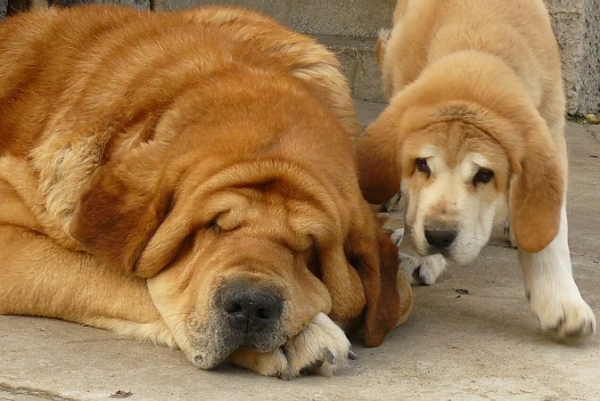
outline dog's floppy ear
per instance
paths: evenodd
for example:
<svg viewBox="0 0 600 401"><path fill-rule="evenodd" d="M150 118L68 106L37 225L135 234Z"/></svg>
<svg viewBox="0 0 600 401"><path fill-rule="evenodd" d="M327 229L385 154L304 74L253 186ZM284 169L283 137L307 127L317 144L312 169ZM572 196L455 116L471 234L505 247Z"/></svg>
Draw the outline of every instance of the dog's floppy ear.
<svg viewBox="0 0 600 401"><path fill-rule="evenodd" d="M138 177L138 180L132 179L133 172L129 171L123 166L108 164L100 167L93 175L88 187L76 206L70 228L71 235L84 246L86 250L110 266L128 272L132 272L141 277L148 277L158 272L136 271L136 263L146 245L165 217L170 201L170 194L156 187L157 178L151 185ZM131 185L134 181L138 185Z"/></svg>
<svg viewBox="0 0 600 401"><path fill-rule="evenodd" d="M368 126L364 135L357 142L357 155L359 174L359 184L364 197L371 203L378 204L384 203L398 192L400 184L400 172L397 160L398 148L399 122L396 117L395 113L390 112L390 106L372 124Z"/></svg>
<svg viewBox="0 0 600 401"><path fill-rule="evenodd" d="M517 240L518 247L526 252L535 253L540 251L548 245L557 234L559 229L561 208L564 201L566 181L566 166L563 166L558 156L559 152L550 138L550 134L545 127L539 127L540 132L529 133L526 139L524 150L520 163L516 163L510 185L510 197L509 202L511 227Z"/></svg>
<svg viewBox="0 0 600 401"><path fill-rule="evenodd" d="M367 301L367 307L364 319L363 336L363 342L368 347L376 347L382 343L387 333L405 321L412 311L413 301L412 290L403 273L399 271L399 262L397 249L386 233L381 232L378 239L379 255L379 277L366 269L363 275Z"/></svg>
<svg viewBox="0 0 600 401"><path fill-rule="evenodd" d="M402 273L399 273L398 252L388 235L381 230L373 218L373 227L362 227L365 232L373 234L371 238L362 236L366 233L351 232L346 243L346 250L347 256L358 273L361 279L365 293L366 305L358 331L362 333L362 338L365 345L369 347L376 347L382 343L389 332L408 318L412 309L412 290Z"/></svg>

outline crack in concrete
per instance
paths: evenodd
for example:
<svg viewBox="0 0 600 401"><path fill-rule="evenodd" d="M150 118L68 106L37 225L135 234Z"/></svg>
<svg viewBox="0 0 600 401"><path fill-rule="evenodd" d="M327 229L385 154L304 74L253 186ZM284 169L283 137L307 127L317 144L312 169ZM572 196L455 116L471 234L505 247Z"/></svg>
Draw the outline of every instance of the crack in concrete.
<svg viewBox="0 0 600 401"><path fill-rule="evenodd" d="M35 397L45 400L58 401L78 401L74 398L64 397L59 395L45 390L37 389L26 387L14 387L6 383L0 383L0 392L4 392L13 395L24 395L28 396Z"/></svg>

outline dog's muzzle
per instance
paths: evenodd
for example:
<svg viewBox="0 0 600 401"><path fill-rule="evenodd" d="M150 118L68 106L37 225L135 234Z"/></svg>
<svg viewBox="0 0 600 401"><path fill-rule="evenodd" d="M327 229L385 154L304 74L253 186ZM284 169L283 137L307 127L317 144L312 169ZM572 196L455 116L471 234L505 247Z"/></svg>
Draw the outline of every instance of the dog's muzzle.
<svg viewBox="0 0 600 401"><path fill-rule="evenodd" d="M281 318L283 310L283 300L278 292L255 283L243 281L239 281L227 285L220 290L217 296L217 306L224 322L224 328L228 333L228 338L238 346L250 346L262 351L267 351L273 348L274 344L280 336L281 324Z"/></svg>
<svg viewBox="0 0 600 401"><path fill-rule="evenodd" d="M248 334L258 333L271 325L280 317L282 310L282 302L280 297L272 292L263 290L256 285L237 283L224 288L220 295L221 307L224 313L225 319L231 328Z"/></svg>

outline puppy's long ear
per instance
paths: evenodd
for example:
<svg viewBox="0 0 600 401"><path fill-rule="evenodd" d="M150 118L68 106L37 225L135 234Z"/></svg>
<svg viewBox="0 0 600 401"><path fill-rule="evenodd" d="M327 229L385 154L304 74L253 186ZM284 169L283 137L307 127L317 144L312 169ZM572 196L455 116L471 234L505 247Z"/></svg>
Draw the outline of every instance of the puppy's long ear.
<svg viewBox="0 0 600 401"><path fill-rule="evenodd" d="M375 122L368 126L364 135L357 142L357 155L359 174L359 184L364 197L371 203L378 204L384 203L398 192L400 184L400 170L397 162L398 146L399 122L389 106L379 117Z"/></svg>
<svg viewBox="0 0 600 401"><path fill-rule="evenodd" d="M132 272L144 277L148 276L149 272L140 272L134 271L138 259L149 240L163 220L170 202L170 194L155 187L156 182L144 186L143 181L132 187L131 173L115 166L106 165L99 168L92 177L89 187L79 201L75 211L70 230L71 235L83 245L86 250L110 266L128 272Z"/></svg>
<svg viewBox="0 0 600 401"><path fill-rule="evenodd" d="M521 162L512 170L516 170L510 184L510 215L511 227L516 237L519 248L531 253L539 252L549 244L557 234L560 226L560 212L564 201L566 182L566 166L562 165L558 155L558 151L545 127L539 132L528 135L524 148L524 152Z"/></svg>

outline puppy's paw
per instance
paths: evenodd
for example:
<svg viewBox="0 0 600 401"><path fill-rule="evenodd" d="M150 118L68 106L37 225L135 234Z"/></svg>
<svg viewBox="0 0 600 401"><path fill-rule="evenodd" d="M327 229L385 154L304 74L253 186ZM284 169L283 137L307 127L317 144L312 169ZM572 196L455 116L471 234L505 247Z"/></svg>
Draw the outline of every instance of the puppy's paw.
<svg viewBox="0 0 600 401"><path fill-rule="evenodd" d="M350 343L342 329L338 326L324 313L319 313L305 330L289 340L282 347L268 352L262 353L252 349L241 349L234 352L230 358L232 363L254 371L262 375L279 377L288 380L303 374L316 373L330 376L349 359L354 359L355 355L350 349Z"/></svg>
<svg viewBox="0 0 600 401"><path fill-rule="evenodd" d="M444 257L440 254L436 254L427 256L419 256L413 248L409 238L404 237L405 232L404 227L393 231L390 236L391 239L400 250L398 254L400 259L400 269L404 274L407 279L412 286L420 285L424 286L433 285L447 267L448 263Z"/></svg>
<svg viewBox="0 0 600 401"><path fill-rule="evenodd" d="M401 269L409 281L411 285L415 286L417 285L426 286L434 284L439 277L443 272L448 264L442 255L438 254L422 257L401 253L399 253Z"/></svg>
<svg viewBox="0 0 600 401"><path fill-rule="evenodd" d="M531 293L530 300L531 307L538 316L542 330L549 332L556 336L560 341L575 342L583 339L594 333L596 328L596 322L594 314L591 308L579 295L570 297L557 297L555 293L549 296L542 294L535 295Z"/></svg>

